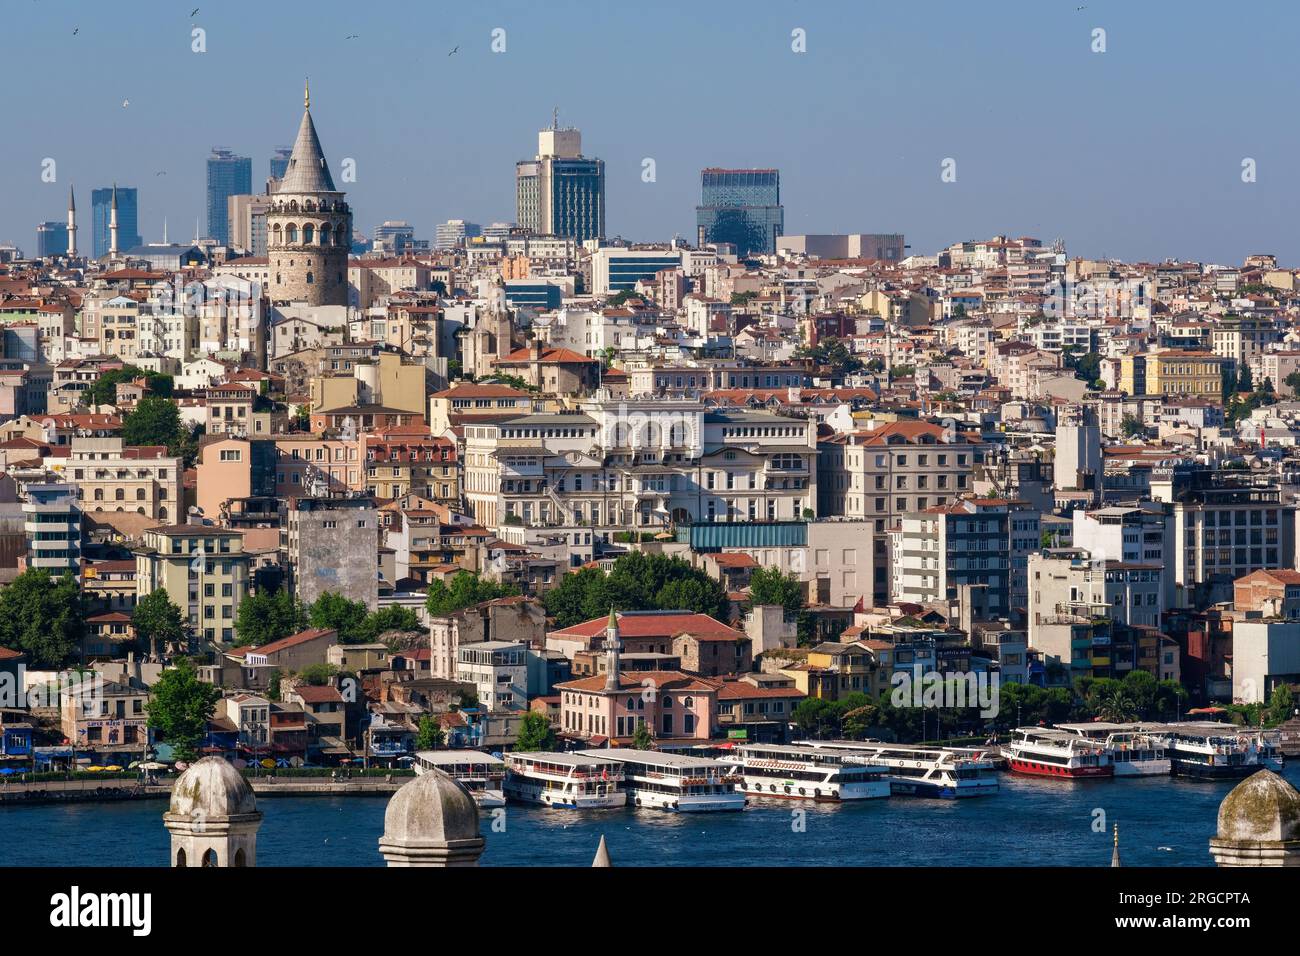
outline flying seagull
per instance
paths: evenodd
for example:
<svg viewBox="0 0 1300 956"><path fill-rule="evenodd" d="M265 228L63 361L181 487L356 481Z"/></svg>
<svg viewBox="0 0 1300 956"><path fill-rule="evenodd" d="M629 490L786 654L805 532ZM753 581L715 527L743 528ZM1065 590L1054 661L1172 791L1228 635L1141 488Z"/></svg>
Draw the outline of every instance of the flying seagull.
<svg viewBox="0 0 1300 956"><path fill-rule="evenodd" d="M450 56L458 52L459 47L457 46L452 49L454 50L449 52L448 56Z"/></svg>
<svg viewBox="0 0 1300 956"><path fill-rule="evenodd" d="M166 175L166 171L158 171L154 174L157 176Z"/></svg>
<svg viewBox="0 0 1300 956"><path fill-rule="evenodd" d="M200 8L196 8L191 12L190 16L193 17L198 13Z"/></svg>
<svg viewBox="0 0 1300 956"><path fill-rule="evenodd" d="M75 28L74 29L73 34L74 36L78 34L79 32L79 27Z"/></svg>
<svg viewBox="0 0 1300 956"><path fill-rule="evenodd" d="M123 101L122 108L126 108L129 107L129 99L127 99Z"/></svg>
<svg viewBox="0 0 1300 956"><path fill-rule="evenodd" d="M346 37L345 36L345 40L349 40L355 38L359 38L359 35L355 34L353 34Z"/></svg>

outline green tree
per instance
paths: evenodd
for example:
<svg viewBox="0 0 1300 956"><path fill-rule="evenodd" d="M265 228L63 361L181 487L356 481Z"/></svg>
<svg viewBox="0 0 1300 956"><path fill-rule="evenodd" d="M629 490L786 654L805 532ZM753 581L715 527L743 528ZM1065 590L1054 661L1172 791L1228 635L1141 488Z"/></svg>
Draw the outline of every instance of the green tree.
<svg viewBox="0 0 1300 956"><path fill-rule="evenodd" d="M428 587L426 595L426 607L430 614L436 616L445 616L459 609L499 598L518 594L518 589L511 585L499 584L468 571L462 571L454 575L449 586L441 580L433 581Z"/></svg>
<svg viewBox="0 0 1300 956"><path fill-rule="evenodd" d="M556 750L558 746L558 738L549 720L540 713L529 711L523 715L515 747L515 751L528 752L548 752Z"/></svg>
<svg viewBox="0 0 1300 956"><path fill-rule="evenodd" d="M776 566L768 568L760 568L752 572L749 583L750 601L752 605L781 605L788 616L793 616L803 609L805 605L802 585L793 574L783 574Z"/></svg>
<svg viewBox="0 0 1300 956"><path fill-rule="evenodd" d="M181 609L173 603L165 589L158 588L139 600L132 614L132 621L139 641L147 647L151 658L158 659L160 650L170 644L179 646L187 634L186 623Z"/></svg>
<svg viewBox="0 0 1300 956"><path fill-rule="evenodd" d="M298 674L299 678L309 686L326 686L340 673L339 668L335 665L327 663L317 663L305 666Z"/></svg>
<svg viewBox="0 0 1300 956"><path fill-rule="evenodd" d="M179 408L174 400L157 396L145 395L123 419L122 435L125 445L173 445L182 429Z"/></svg>
<svg viewBox="0 0 1300 956"><path fill-rule="evenodd" d="M161 733L164 739L173 749L178 760L192 761L196 756L221 693L220 688L199 680L193 662L186 658L180 658L174 666L164 671L150 690L148 706L148 725Z"/></svg>
<svg viewBox="0 0 1300 956"><path fill-rule="evenodd" d="M127 365L120 369L115 369L104 372L98 379L82 392L81 403L86 406L116 405L116 388L118 384L144 378L148 390L156 396L169 397L173 394L174 384L172 376L143 370L133 365Z"/></svg>
<svg viewBox="0 0 1300 956"><path fill-rule="evenodd" d="M1129 438L1140 437L1145 434L1145 426L1142 420L1138 416L1131 414L1124 414L1121 420L1121 431L1124 437Z"/></svg>
<svg viewBox="0 0 1300 956"><path fill-rule="evenodd" d="M260 646L304 630L307 625L307 616L303 605L282 589L271 594L258 593L241 600L236 617L235 626L236 637L235 646Z"/></svg>
<svg viewBox="0 0 1300 956"><path fill-rule="evenodd" d="M420 718L415 743L416 750L422 751L435 749L444 743L445 735L438 722L430 716L426 715Z"/></svg>
<svg viewBox="0 0 1300 956"><path fill-rule="evenodd" d="M1295 711L1296 706L1295 697L1289 685L1281 682L1275 686L1270 696L1264 716L1265 723L1272 725L1277 725L1291 718Z"/></svg>
<svg viewBox="0 0 1300 956"><path fill-rule="evenodd" d="M281 692L282 680L280 672L278 668L272 670L269 678L267 694L270 700L278 702L281 698Z"/></svg>
<svg viewBox="0 0 1300 956"><path fill-rule="evenodd" d="M62 668L78 657L81 643L85 635L84 610L78 582L70 572L53 579L46 570L31 568L17 576L0 594L0 646L26 654L29 668Z"/></svg>
<svg viewBox="0 0 1300 956"><path fill-rule="evenodd" d="M638 750L649 750L654 749L654 738L652 733L647 724L644 720L639 720L631 738L631 747Z"/></svg>
<svg viewBox="0 0 1300 956"><path fill-rule="evenodd" d="M1250 392L1254 391L1253 376L1249 365L1243 364L1240 369L1237 377L1236 390L1239 392Z"/></svg>
<svg viewBox="0 0 1300 956"><path fill-rule="evenodd" d="M815 697L806 697L797 704L791 714L792 720L805 736L816 738L838 735L839 714L833 703L824 699Z"/></svg>
<svg viewBox="0 0 1300 956"><path fill-rule="evenodd" d="M368 615L361 626L359 634L362 642L374 642L384 633L395 631L423 631L418 614L412 609L398 605L386 605Z"/></svg>
<svg viewBox="0 0 1300 956"><path fill-rule="evenodd" d="M368 613L365 602L353 601L338 593L325 591L308 607L308 625L315 629L335 629L338 633L340 642L345 644L360 643L366 639L365 624Z"/></svg>
<svg viewBox="0 0 1300 956"><path fill-rule="evenodd" d="M1283 379L1283 383L1295 394L1300 395L1300 371L1296 371L1288 375Z"/></svg>

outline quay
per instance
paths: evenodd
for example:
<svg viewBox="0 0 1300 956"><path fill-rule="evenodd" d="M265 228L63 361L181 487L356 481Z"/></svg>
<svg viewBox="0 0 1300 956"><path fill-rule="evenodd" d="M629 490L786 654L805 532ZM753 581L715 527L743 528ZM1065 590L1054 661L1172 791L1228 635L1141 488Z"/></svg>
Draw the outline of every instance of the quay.
<svg viewBox="0 0 1300 956"><path fill-rule="evenodd" d="M136 778L102 779L75 778L66 780L32 781L7 781L0 785L0 806L27 804L162 799L170 795L174 781L145 784ZM407 774L378 777L359 777L352 779L341 779L267 776L248 778L254 792L260 797L292 797L349 795L354 796L391 795L412 778Z"/></svg>

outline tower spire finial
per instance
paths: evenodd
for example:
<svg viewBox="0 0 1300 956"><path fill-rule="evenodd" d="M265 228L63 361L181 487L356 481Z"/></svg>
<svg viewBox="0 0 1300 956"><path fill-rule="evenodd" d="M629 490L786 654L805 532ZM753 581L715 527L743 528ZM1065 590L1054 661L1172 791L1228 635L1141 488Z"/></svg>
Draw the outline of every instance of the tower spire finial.
<svg viewBox="0 0 1300 956"><path fill-rule="evenodd" d="M304 109L309 109L310 107L309 78L305 77L304 90Z"/></svg>

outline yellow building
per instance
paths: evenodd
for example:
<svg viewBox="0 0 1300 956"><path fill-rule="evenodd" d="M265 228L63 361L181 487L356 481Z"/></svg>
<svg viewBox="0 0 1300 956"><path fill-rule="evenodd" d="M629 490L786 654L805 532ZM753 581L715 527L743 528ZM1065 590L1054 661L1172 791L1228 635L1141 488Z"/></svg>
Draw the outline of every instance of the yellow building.
<svg viewBox="0 0 1300 956"><path fill-rule="evenodd" d="M211 526L195 525L174 525L151 528L144 532L142 545L134 550L136 561L136 589L138 599L162 587L185 616L194 635L210 641L231 642L234 638L234 624L239 604L248 592L250 555L243 552L243 532Z"/></svg>
<svg viewBox="0 0 1300 956"><path fill-rule="evenodd" d="M1121 358L1119 389L1129 395L1149 395L1203 397L1220 397L1222 387L1222 369L1226 359L1209 353L1178 350L1167 350L1144 354L1126 355Z"/></svg>

